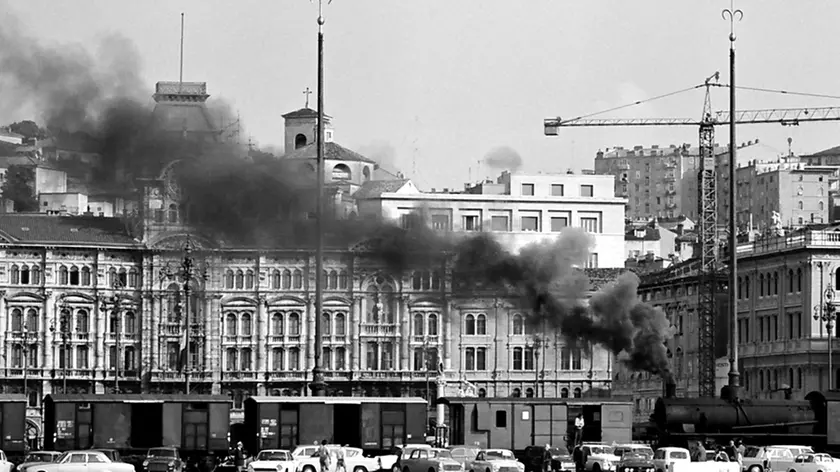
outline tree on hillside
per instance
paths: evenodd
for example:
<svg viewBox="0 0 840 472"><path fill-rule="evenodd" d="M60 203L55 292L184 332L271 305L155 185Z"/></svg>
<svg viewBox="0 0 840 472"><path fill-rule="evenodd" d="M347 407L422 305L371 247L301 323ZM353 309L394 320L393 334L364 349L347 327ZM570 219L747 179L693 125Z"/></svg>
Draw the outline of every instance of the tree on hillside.
<svg viewBox="0 0 840 472"><path fill-rule="evenodd" d="M44 139L46 136L46 132L33 121L29 120L24 120L22 121L13 123L7 126L11 131L23 135L25 140L29 141L32 139Z"/></svg>
<svg viewBox="0 0 840 472"><path fill-rule="evenodd" d="M33 169L28 167L16 165L12 165L7 169L3 183L0 190L4 199L13 201L14 205L15 212L38 211L38 202L34 192L35 178L35 174Z"/></svg>

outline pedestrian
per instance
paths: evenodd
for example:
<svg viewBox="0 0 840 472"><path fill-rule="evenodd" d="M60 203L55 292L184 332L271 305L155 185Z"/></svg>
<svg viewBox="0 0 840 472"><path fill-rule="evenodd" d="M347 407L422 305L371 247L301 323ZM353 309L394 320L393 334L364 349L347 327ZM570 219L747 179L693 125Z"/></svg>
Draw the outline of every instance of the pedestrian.
<svg viewBox="0 0 840 472"><path fill-rule="evenodd" d="M233 452L234 464L239 472L243 472L245 469L245 463L246 453L243 446L243 442L238 442Z"/></svg>
<svg viewBox="0 0 840 472"><path fill-rule="evenodd" d="M329 467L330 455L329 451L326 446L327 442L326 440L322 440L321 444L318 450L318 454L320 463L321 472L329 472Z"/></svg>
<svg viewBox="0 0 840 472"><path fill-rule="evenodd" d="M583 461L583 452L581 446L575 446L573 453L573 459L575 464L576 472L583 472L585 469Z"/></svg>
<svg viewBox="0 0 840 472"><path fill-rule="evenodd" d="M552 464L553 456L550 448L550 444L546 444L543 452L542 463L542 472L552 472Z"/></svg>
<svg viewBox="0 0 840 472"><path fill-rule="evenodd" d="M584 419L582 413L577 415L575 422L575 445L581 445L582 443L583 430L585 425Z"/></svg>
<svg viewBox="0 0 840 472"><path fill-rule="evenodd" d="M740 439L736 439L736 449L738 457L738 461L743 465L743 460L746 449L745 445L744 445L742 440L739 438Z"/></svg>
<svg viewBox="0 0 840 472"><path fill-rule="evenodd" d="M736 446L734 440L730 440L724 450L728 457L730 462L738 462L738 454Z"/></svg>
<svg viewBox="0 0 840 472"><path fill-rule="evenodd" d="M698 441L696 446L696 450L697 454L695 461L698 462L706 462L707 456L707 452L705 447L703 443L703 441Z"/></svg>
<svg viewBox="0 0 840 472"><path fill-rule="evenodd" d="M337 451L336 456L336 472L338 472L339 468L344 472L346 472L346 463L345 465L346 449L347 445L340 445Z"/></svg>

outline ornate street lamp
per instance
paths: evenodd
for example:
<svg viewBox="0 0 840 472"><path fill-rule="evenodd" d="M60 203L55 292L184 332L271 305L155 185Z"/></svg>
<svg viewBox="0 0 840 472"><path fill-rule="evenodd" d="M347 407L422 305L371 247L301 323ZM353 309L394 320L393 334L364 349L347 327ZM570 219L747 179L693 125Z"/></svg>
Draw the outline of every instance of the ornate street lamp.
<svg viewBox="0 0 840 472"><path fill-rule="evenodd" d="M824 291L824 303L814 307L814 320L819 321L825 324L827 335L828 369L828 389L833 390L833 383L832 342L832 337L835 323L837 316L834 300L835 293L829 284Z"/></svg>

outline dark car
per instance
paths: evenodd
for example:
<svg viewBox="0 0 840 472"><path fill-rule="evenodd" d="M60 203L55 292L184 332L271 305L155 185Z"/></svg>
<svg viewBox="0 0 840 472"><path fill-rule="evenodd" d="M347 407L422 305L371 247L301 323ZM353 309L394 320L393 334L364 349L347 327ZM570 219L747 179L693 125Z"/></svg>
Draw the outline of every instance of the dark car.
<svg viewBox="0 0 840 472"><path fill-rule="evenodd" d="M143 469L147 472L183 472L184 468L184 464L181 459L179 449L170 447L159 447L149 449L146 457L143 463Z"/></svg>
<svg viewBox="0 0 840 472"><path fill-rule="evenodd" d="M537 446L527 446L524 451L524 456L520 459L525 466L526 472L543 472L543 457L545 453L545 448ZM573 460L566 450L561 448L549 448L552 458L552 463L551 467L553 472L570 471L575 471L575 466Z"/></svg>
<svg viewBox="0 0 840 472"><path fill-rule="evenodd" d="M632 451L624 453L616 467L616 472L654 472L655 466L653 460L653 455L643 452Z"/></svg>

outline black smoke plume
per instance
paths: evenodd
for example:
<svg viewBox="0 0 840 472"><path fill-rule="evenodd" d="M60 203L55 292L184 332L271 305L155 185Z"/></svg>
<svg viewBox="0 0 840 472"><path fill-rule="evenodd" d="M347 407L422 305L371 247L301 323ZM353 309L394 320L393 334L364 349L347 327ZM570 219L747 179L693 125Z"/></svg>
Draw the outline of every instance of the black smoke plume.
<svg viewBox="0 0 840 472"><path fill-rule="evenodd" d="M536 243L527 246L517 255L510 253L488 234L463 241L457 251L455 273L470 280L469 285L479 284L484 281L510 289L519 294L532 311L527 321L540 333L548 329L561 334L569 345L586 348L594 344L604 346L631 368L665 376L670 375L665 343L672 335L668 321L663 312L641 302L637 294L639 279L632 272L621 275L617 281L594 294L586 307L585 301L590 282L586 275L575 267L584 264L593 242L591 236L578 229L566 229L555 241Z"/></svg>
<svg viewBox="0 0 840 472"><path fill-rule="evenodd" d="M252 154L234 144L187 139L180 133L163 132L154 126L149 89L142 84L138 55L129 40L117 37L107 38L94 56L79 48L56 45L43 46L14 27L19 24L6 10L0 28L0 94L8 111L37 110L53 135L87 136L103 159L90 185L113 190L137 190L140 178L157 177L170 168L178 185L168 191L177 192L189 223L222 246L312 247L316 235L312 218L315 175L310 161L284 161L267 154ZM628 274L593 296L588 307L583 303L590 285L586 274L577 268L587 259L592 240L581 231L567 230L554 242L532 244L514 256L489 235L455 240L429 228L427 212L420 210L409 217L409 230L378 220L343 218L331 202L337 202L336 186L327 186L324 196L330 216L324 221L325 243L338 249L363 240L371 241L374 254L396 275L419 267L442 266L446 260L455 260L455 275L463 287L495 286L496 291L517 295L533 310L528 322L561 334L572 345L601 344L620 356L632 368L668 375L664 344L669 334L663 313L639 302L636 292L638 279ZM523 161L511 148L499 148L489 152L484 161L491 167L515 170ZM385 146L381 154L372 156L388 161L392 152Z"/></svg>
<svg viewBox="0 0 840 472"><path fill-rule="evenodd" d="M507 170L514 172L522 166L523 160L517 151L507 146L502 146L493 149L486 154L484 158L484 163L492 169L501 170Z"/></svg>

